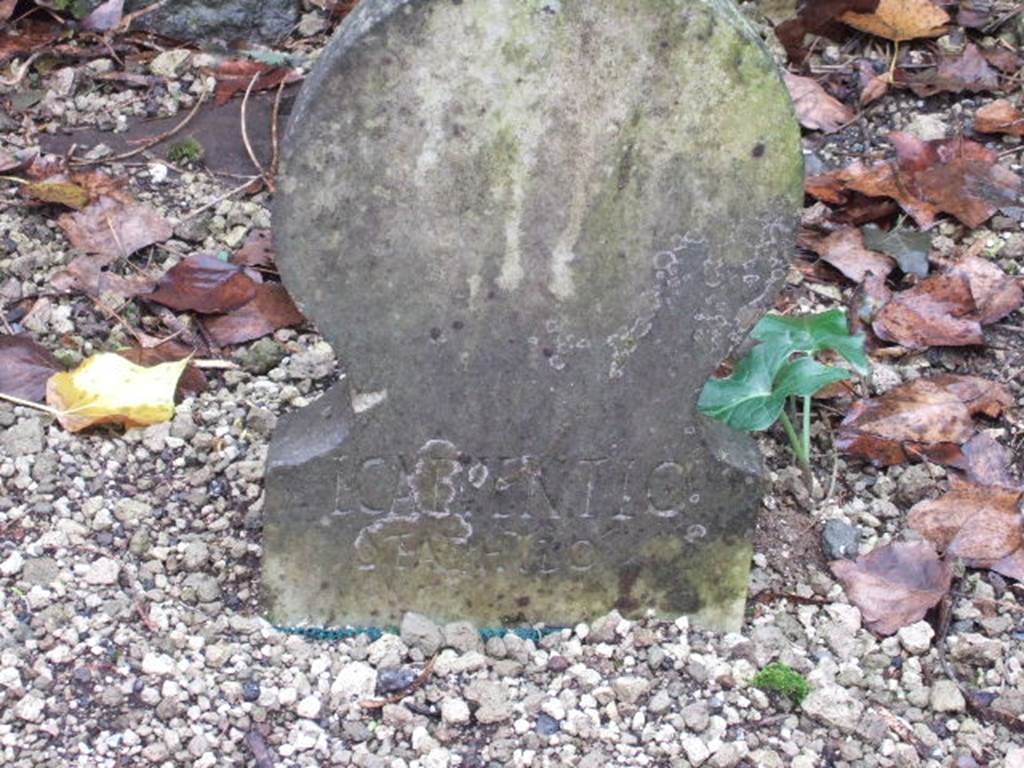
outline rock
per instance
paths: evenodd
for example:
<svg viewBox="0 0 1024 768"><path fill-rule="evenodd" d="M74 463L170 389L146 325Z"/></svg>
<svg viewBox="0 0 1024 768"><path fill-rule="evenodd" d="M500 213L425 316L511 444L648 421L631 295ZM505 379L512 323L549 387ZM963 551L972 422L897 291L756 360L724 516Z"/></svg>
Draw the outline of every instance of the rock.
<svg viewBox="0 0 1024 768"><path fill-rule="evenodd" d="M444 641L440 627L428 618L418 613L407 612L403 616L400 629L401 640L408 646L412 648L419 648L426 656L431 656L439 650Z"/></svg>
<svg viewBox="0 0 1024 768"><path fill-rule="evenodd" d="M200 572L198 573L192 573L183 581L183 587L193 590L195 595L196 600L202 603L207 603L219 600L221 596L221 587L216 577L207 573Z"/></svg>
<svg viewBox="0 0 1024 768"><path fill-rule="evenodd" d="M947 679L942 679L934 682L931 688L929 700L930 706L933 711L943 713L953 713L965 711L966 701L955 682Z"/></svg>
<svg viewBox="0 0 1024 768"><path fill-rule="evenodd" d="M347 701L373 697L377 684L377 671L372 667L364 662L355 661L347 664L341 668L332 684L330 691L332 696Z"/></svg>
<svg viewBox="0 0 1024 768"><path fill-rule="evenodd" d="M150 652L144 655L141 666L143 674L158 676L169 676L175 673L176 666L174 661L169 655Z"/></svg>
<svg viewBox="0 0 1024 768"><path fill-rule="evenodd" d="M194 41L208 46L215 41L226 43L236 40L252 42L275 43L288 34L299 21L300 3L295 0L174 0L163 7L140 16L134 21L131 27L155 32L172 39ZM124 5L125 13L137 11L153 4L147 0L127 0ZM81 0L82 13L91 11L104 0Z"/></svg>
<svg viewBox="0 0 1024 768"><path fill-rule="evenodd" d="M264 338L256 341L246 347L242 347L235 353L235 357L238 362L245 370L258 375L265 374L279 365L286 355L285 349L271 338Z"/></svg>
<svg viewBox="0 0 1024 768"><path fill-rule="evenodd" d="M475 716L479 724L486 725L506 721L511 717L512 711L507 692L503 685L492 681L484 680L478 680L467 686L464 692L465 698L478 704Z"/></svg>
<svg viewBox="0 0 1024 768"><path fill-rule="evenodd" d="M117 582L120 571L120 564L111 558L101 557L91 563L85 574L84 579L87 584L94 585L111 585Z"/></svg>
<svg viewBox="0 0 1024 768"><path fill-rule="evenodd" d="M9 554L0 565L0 575L7 577L11 577L21 572L24 565L24 560L20 552L16 550Z"/></svg>
<svg viewBox="0 0 1024 768"><path fill-rule="evenodd" d="M210 555L208 546L205 542L197 540L188 543L182 555L182 563L186 570L193 571L201 570L207 563Z"/></svg>
<svg viewBox="0 0 1024 768"><path fill-rule="evenodd" d="M471 622L454 622L445 625L443 632L445 646L461 652L476 651L483 651L483 644L479 632Z"/></svg>
<svg viewBox="0 0 1024 768"><path fill-rule="evenodd" d="M783 280L803 197L799 130L774 64L730 1L609 3L578 0L538 3L363 0L316 63L291 114L274 208L275 261L289 292L346 365L346 378L314 403L281 418L269 451L264 512L264 590L275 623L389 624L411 609L497 627L504 617L572 623L618 606L628 614L690 612L708 627L736 629L742 622L754 518L760 504L761 458L752 439L698 417L695 401L703 383L772 301ZM530 520L549 520L541 536Z"/></svg>
<svg viewBox="0 0 1024 768"><path fill-rule="evenodd" d="M410 686L416 680L420 673L416 670L411 668L385 668L379 670L376 685L377 692L381 694L389 694L404 690Z"/></svg>
<svg viewBox="0 0 1024 768"><path fill-rule="evenodd" d="M915 114L910 122L906 126L905 131L925 141L941 139L945 139L949 129L947 124L938 114Z"/></svg>
<svg viewBox="0 0 1024 768"><path fill-rule="evenodd" d="M856 559L859 552L860 542L860 531L855 527L840 519L830 519L825 523L822 534L822 544L825 555L828 560L849 559Z"/></svg>
<svg viewBox="0 0 1024 768"><path fill-rule="evenodd" d="M711 755L709 748L701 738L694 736L685 736L681 741L682 747L691 766L697 767L703 765Z"/></svg>
<svg viewBox="0 0 1024 768"><path fill-rule="evenodd" d="M618 628L624 620L621 614L616 609L596 619L593 623L586 635L586 641L590 643L611 643L616 641Z"/></svg>
<svg viewBox="0 0 1024 768"><path fill-rule="evenodd" d="M37 454L43 450L44 444L44 432L42 420L34 417L20 419L14 426L0 430L0 455L15 457Z"/></svg>
<svg viewBox="0 0 1024 768"><path fill-rule="evenodd" d="M42 722L46 706L46 701L40 696L34 693L29 693L20 699L14 708L14 713L16 717L23 721L35 723Z"/></svg>
<svg viewBox="0 0 1024 768"><path fill-rule="evenodd" d="M289 376L293 379L302 379L317 380L329 376L333 371L335 363L335 355L329 344L321 341L315 344L307 350L293 355L289 365Z"/></svg>
<svg viewBox="0 0 1024 768"><path fill-rule="evenodd" d="M802 710L806 715L827 725L836 727L846 732L851 732L855 729L864 709L864 705L844 687L833 684L828 684L814 688L803 702Z"/></svg>
<svg viewBox="0 0 1024 768"><path fill-rule="evenodd" d="M623 676L615 679L612 684L612 687L618 700L626 704L634 704L647 692L650 687L650 681L644 678L632 676Z"/></svg>
<svg viewBox="0 0 1024 768"><path fill-rule="evenodd" d="M896 500L907 507L912 506L927 497L930 491L936 488L936 484L926 464L914 464L904 468L897 481Z"/></svg>
<svg viewBox="0 0 1024 768"><path fill-rule="evenodd" d="M152 59L149 64L150 72L155 75L169 79L175 79L180 71L188 61L192 53L188 49L169 49L162 52Z"/></svg>
<svg viewBox="0 0 1024 768"><path fill-rule="evenodd" d="M50 557L38 557L29 559L24 563L22 575L23 580L31 584L41 586L47 586L53 583L58 577L60 573L60 568L56 560Z"/></svg>
<svg viewBox="0 0 1024 768"><path fill-rule="evenodd" d="M690 703L682 709L681 713L684 722L687 728L695 733L702 733L708 728L710 721L710 713L708 705L705 701Z"/></svg>
<svg viewBox="0 0 1024 768"><path fill-rule="evenodd" d="M304 718L314 719L320 714L321 706L321 702L318 696L312 694L305 697L298 702L295 709L298 716Z"/></svg>
<svg viewBox="0 0 1024 768"><path fill-rule="evenodd" d="M897 633L900 644L909 654L920 655L928 652L935 634L930 624L923 620L900 628Z"/></svg>
<svg viewBox="0 0 1024 768"><path fill-rule="evenodd" d="M463 699L457 698L447 697L442 700L440 707L442 720L447 724L452 725L460 725L468 722L470 718L470 711L467 703Z"/></svg>

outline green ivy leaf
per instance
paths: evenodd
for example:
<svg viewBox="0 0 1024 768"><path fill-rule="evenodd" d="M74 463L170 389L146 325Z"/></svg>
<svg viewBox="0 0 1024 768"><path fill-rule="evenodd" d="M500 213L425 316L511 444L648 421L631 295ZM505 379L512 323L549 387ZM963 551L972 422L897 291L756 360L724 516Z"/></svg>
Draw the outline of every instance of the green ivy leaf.
<svg viewBox="0 0 1024 768"><path fill-rule="evenodd" d="M850 377L848 371L823 365L808 356L789 361L791 350L780 344L769 342L757 345L739 361L732 375L724 379L712 379L706 383L698 402L699 411L738 430L750 432L769 429L779 417L789 396L811 396L825 386Z"/></svg>
<svg viewBox="0 0 1024 768"><path fill-rule="evenodd" d="M848 329L845 311L836 309L820 313L799 316L765 315L751 333L752 338L786 349L788 353L799 352L810 354L826 350L835 350L861 373L867 373L870 364L864 350L864 334L851 335Z"/></svg>

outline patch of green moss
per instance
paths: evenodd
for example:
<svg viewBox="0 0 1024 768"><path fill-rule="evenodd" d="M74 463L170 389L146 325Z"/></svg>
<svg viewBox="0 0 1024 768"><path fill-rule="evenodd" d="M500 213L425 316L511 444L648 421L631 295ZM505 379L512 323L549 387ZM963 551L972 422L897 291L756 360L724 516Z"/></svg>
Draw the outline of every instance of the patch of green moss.
<svg viewBox="0 0 1024 768"><path fill-rule="evenodd" d="M204 157L205 151L201 143L193 137L188 137L175 143L169 148L167 157L170 162L178 164L183 163L192 163L197 162Z"/></svg>
<svg viewBox="0 0 1024 768"><path fill-rule="evenodd" d="M800 705L810 692L809 684L805 678L787 665L780 663L771 663L761 669L753 679L752 684L756 687L766 691L783 695L795 704Z"/></svg>

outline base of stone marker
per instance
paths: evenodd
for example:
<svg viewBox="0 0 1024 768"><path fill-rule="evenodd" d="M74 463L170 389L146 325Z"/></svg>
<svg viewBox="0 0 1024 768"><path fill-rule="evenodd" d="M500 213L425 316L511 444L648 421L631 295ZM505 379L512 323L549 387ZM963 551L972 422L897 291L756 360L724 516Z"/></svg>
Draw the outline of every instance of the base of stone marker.
<svg viewBox="0 0 1024 768"><path fill-rule="evenodd" d="M704 628L731 631L742 624L752 550L752 531L761 496L761 459L751 438L700 418L686 437L687 467L666 458L645 463L611 457L482 457L463 452L447 456L443 435L412 457L349 456L349 433L359 418L350 409L348 388L341 382L316 402L282 419L273 436L266 475L263 580L264 602L272 622L289 625L342 626L398 624L405 611L417 611L440 621L467 619L484 626L543 623L569 625L616 610L635 618L650 609L663 616L685 615ZM609 504L606 483L619 485L623 504ZM444 494L446 513L429 498Z"/></svg>

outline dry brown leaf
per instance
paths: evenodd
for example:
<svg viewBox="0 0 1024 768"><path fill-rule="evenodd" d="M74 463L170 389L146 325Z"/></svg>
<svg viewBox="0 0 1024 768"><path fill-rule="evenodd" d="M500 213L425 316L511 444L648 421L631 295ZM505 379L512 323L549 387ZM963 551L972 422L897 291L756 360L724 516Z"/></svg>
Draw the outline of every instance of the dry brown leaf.
<svg viewBox="0 0 1024 768"><path fill-rule="evenodd" d="M297 70L286 67L277 67L247 59L223 61L217 68L214 74L217 81L215 93L215 105L222 106L236 94L245 91L255 76L256 79L251 90L258 91L276 88L281 82L288 83L295 82L301 79L301 73Z"/></svg>
<svg viewBox="0 0 1024 768"><path fill-rule="evenodd" d="M974 318L975 304L968 279L961 275L942 274L929 277L907 290L894 294L892 298L876 315L872 327L876 335L883 340L896 343L908 349L922 349L932 346L962 346L984 344L984 337L980 323Z"/></svg>
<svg viewBox="0 0 1024 768"><path fill-rule="evenodd" d="M809 0L803 2L796 17L784 21L775 28L775 34L785 49L790 62L803 61L807 52L803 44L807 35L823 35L831 37L839 36L847 30L836 20L845 12L852 11L863 13L873 12L879 4L879 0Z"/></svg>
<svg viewBox="0 0 1024 768"><path fill-rule="evenodd" d="M1022 531L1019 505L1022 495L1021 490L992 486L985 486L961 481L955 483L947 493L937 499L919 502L908 513L908 525L941 549L956 557L962 558L969 567L988 568L1017 551L1022 546Z"/></svg>
<svg viewBox="0 0 1024 768"><path fill-rule="evenodd" d="M227 346L253 340L274 332L275 330L302 322L304 318L287 293L282 285L275 283L264 283L256 286L256 297L239 308L227 314L204 318L202 322L209 335L218 346Z"/></svg>
<svg viewBox="0 0 1024 768"><path fill-rule="evenodd" d="M275 254L270 229L256 229L251 232L243 245L229 260L233 263L241 266L271 268L275 265Z"/></svg>
<svg viewBox="0 0 1024 768"><path fill-rule="evenodd" d="M856 29L893 41L902 41L927 37L939 37L947 31L946 26L951 20L948 14L927 0L880 0L874 12L865 14L861 13L847 12L840 16L841 21Z"/></svg>
<svg viewBox="0 0 1024 768"><path fill-rule="evenodd" d="M1019 176L998 164L998 154L980 144L960 138L924 141L910 134L893 131L888 137L896 149L900 174L913 196L927 202L939 211L951 214L970 227L979 227L1001 208L1012 208L1019 206L1018 199L1024 187ZM926 224L920 221L921 228L928 228Z"/></svg>
<svg viewBox="0 0 1024 768"><path fill-rule="evenodd" d="M1000 99L978 109L976 113L974 128L977 132L1024 136L1024 114L1008 100Z"/></svg>
<svg viewBox="0 0 1024 768"><path fill-rule="evenodd" d="M996 322L1024 305L1024 293L1019 282L993 263L977 256L967 255L952 266L950 274L964 277L968 281L976 308L975 316L981 324L986 325Z"/></svg>
<svg viewBox="0 0 1024 768"><path fill-rule="evenodd" d="M61 215L58 219L58 224L65 232L72 245L80 250L98 255L110 263L120 258L124 258L145 247L169 239L173 233L172 225L160 214L148 206L120 196L104 195L79 212Z"/></svg>
<svg viewBox="0 0 1024 768"><path fill-rule="evenodd" d="M124 0L106 0L95 7L81 22L82 28L91 31L105 32L114 29L122 22Z"/></svg>
<svg viewBox="0 0 1024 768"><path fill-rule="evenodd" d="M195 254L185 258L162 276L155 290L144 298L178 310L191 310L205 314L218 314L232 311L252 300L256 294L256 285L243 268L226 262L207 254Z"/></svg>
<svg viewBox="0 0 1024 768"><path fill-rule="evenodd" d="M826 92L815 79L784 72L783 78L791 96L798 119L802 126L811 130L818 130L828 133L835 132L852 120L856 112Z"/></svg>
<svg viewBox="0 0 1024 768"><path fill-rule="evenodd" d="M865 248L862 230L855 228L843 228L832 233L812 246L816 253L825 261L840 271L848 278L856 283L861 283L870 272L885 278L891 272L895 265L892 259L885 255Z"/></svg>
<svg viewBox="0 0 1024 768"><path fill-rule="evenodd" d="M996 91L1000 88L999 75L990 65L977 46L970 42L960 54L942 57L936 68L908 75L900 70L896 79L898 84L906 85L917 95L924 98L943 92L951 93Z"/></svg>
<svg viewBox="0 0 1024 768"><path fill-rule="evenodd" d="M106 269L110 259L93 256L79 256L72 260L66 269L59 271L50 277L51 285L59 291L67 293L79 293L95 297L99 297L105 294L112 293L128 298L152 292L157 282L158 276L143 271L124 276Z"/></svg>
<svg viewBox="0 0 1024 768"><path fill-rule="evenodd" d="M962 460L952 465L963 472L967 481L981 485L1011 488L1019 486L1010 469L1014 457L1010 450L985 432L980 432L961 447Z"/></svg>
<svg viewBox="0 0 1024 768"><path fill-rule="evenodd" d="M940 602L949 591L952 580L952 568L938 556L933 546L927 542L902 543L898 542L879 547L853 561L847 560L833 561L830 565L832 571L841 582L851 603L860 609L866 627L881 635L891 635L899 629L922 619L928 611Z"/></svg>
<svg viewBox="0 0 1024 768"><path fill-rule="evenodd" d="M53 355L44 347L27 336L20 335L0 335L0 393L30 401L42 401L45 396L47 380L55 373L64 369Z"/></svg>
<svg viewBox="0 0 1024 768"><path fill-rule="evenodd" d="M973 436L975 429L970 411L960 398L947 387L927 379L918 379L896 387L878 397L859 401L853 404L839 427L836 443L837 449L846 454L860 457L880 466L897 464L924 457L941 464L951 464L961 460L960 446Z"/></svg>
<svg viewBox="0 0 1024 768"><path fill-rule="evenodd" d="M949 374L936 374L927 379L934 384L941 387L955 395L967 408L971 416L982 414L990 418L997 418L1005 410L1013 406L1014 396L1006 385L980 376Z"/></svg>

